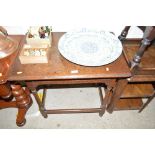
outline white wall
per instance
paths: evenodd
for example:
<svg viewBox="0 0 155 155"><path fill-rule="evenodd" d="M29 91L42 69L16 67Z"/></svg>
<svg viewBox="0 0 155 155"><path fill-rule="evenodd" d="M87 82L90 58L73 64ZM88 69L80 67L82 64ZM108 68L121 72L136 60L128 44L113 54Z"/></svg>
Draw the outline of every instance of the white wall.
<svg viewBox="0 0 155 155"><path fill-rule="evenodd" d="M6 7L1 7L0 11L1 11L0 17L1 25L6 25L9 33L13 33L20 34L26 33L29 25L50 25L53 27L53 31L68 31L74 29L83 28L83 27L109 31L113 31L118 37L122 30L125 25L132 25L134 26L139 25L143 26L144 25L154 25L154 10L154 6L152 2L148 3L150 7L146 7L146 3L139 4L139 1L131 0L127 1L119 0L63 0L45 0L42 2L36 4L36 1L28 0L23 0L18 2L20 0L16 0L10 1L11 0L6 0L1 2L1 6L8 6ZM130 30L129 37L142 37L142 32L134 27ZM15 26L19 25L18 27L7 27L9 26ZM20 27L20 25L24 25L25 26Z"/></svg>

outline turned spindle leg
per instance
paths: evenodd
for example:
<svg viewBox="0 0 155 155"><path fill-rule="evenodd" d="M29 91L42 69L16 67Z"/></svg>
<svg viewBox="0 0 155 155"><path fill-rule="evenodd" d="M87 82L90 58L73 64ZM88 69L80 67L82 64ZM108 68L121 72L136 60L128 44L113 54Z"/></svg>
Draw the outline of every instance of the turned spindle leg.
<svg viewBox="0 0 155 155"><path fill-rule="evenodd" d="M137 66L138 66L144 53L146 49L151 43L151 41L155 39L155 27L147 26L149 27L146 27L143 38L141 45L139 49L135 55L132 61L131 62L131 69L132 69Z"/></svg>
<svg viewBox="0 0 155 155"><path fill-rule="evenodd" d="M12 91L12 93L16 100L16 104L18 108L18 113L16 121L16 123L18 126L22 126L24 125L26 121L25 117L26 113L30 106L31 106L32 102L30 95L27 93L26 92L20 85L11 85Z"/></svg>
<svg viewBox="0 0 155 155"><path fill-rule="evenodd" d="M138 51L135 55L132 61L131 62L131 69L132 69L137 66L139 65L137 64L139 64L144 53L148 45L149 46L151 42L151 41L145 38L142 40L142 43Z"/></svg>
<svg viewBox="0 0 155 155"><path fill-rule="evenodd" d="M126 37L130 28L130 26L126 26L119 37L118 37L120 41L126 40L125 39Z"/></svg>

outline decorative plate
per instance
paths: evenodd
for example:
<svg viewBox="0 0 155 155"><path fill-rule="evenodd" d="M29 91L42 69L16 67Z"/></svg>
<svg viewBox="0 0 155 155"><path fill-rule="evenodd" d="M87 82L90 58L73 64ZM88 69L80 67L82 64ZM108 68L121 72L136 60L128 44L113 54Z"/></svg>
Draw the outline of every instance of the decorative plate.
<svg viewBox="0 0 155 155"><path fill-rule="evenodd" d="M97 32L98 31L80 30L82 31L77 31L65 33L60 39L58 44L58 48L61 54L68 60L74 63L85 66L100 66L108 64L114 61L121 55L122 51L122 45L118 38L112 34L113 33L103 31Z"/></svg>

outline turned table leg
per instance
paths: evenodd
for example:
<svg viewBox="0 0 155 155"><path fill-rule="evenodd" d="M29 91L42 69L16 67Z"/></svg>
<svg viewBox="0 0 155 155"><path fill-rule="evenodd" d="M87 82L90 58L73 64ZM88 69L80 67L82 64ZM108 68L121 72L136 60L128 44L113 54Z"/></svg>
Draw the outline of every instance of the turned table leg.
<svg viewBox="0 0 155 155"><path fill-rule="evenodd" d="M29 94L19 85L11 85L12 91L12 93L16 100L16 105L18 109L18 113L16 121L16 124L19 126L23 126L26 122L25 116L27 111L31 105L32 104L32 100L31 99L30 94Z"/></svg>

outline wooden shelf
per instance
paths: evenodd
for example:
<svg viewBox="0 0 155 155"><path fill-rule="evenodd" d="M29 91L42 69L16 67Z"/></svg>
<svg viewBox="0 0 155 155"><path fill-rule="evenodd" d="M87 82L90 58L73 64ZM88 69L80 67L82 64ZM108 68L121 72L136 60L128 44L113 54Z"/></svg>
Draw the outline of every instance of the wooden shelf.
<svg viewBox="0 0 155 155"><path fill-rule="evenodd" d="M138 84L132 83L134 84L128 84L123 93L121 97L122 98L146 98L152 96L152 95L154 92L155 91L152 85L153 84L146 83L148 84L144 84L140 83Z"/></svg>
<svg viewBox="0 0 155 155"><path fill-rule="evenodd" d="M114 110L117 110L115 111L120 110L139 110L140 108L143 104L142 100L140 99L120 99L118 103L117 101L117 105L116 103Z"/></svg>

